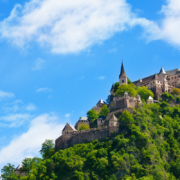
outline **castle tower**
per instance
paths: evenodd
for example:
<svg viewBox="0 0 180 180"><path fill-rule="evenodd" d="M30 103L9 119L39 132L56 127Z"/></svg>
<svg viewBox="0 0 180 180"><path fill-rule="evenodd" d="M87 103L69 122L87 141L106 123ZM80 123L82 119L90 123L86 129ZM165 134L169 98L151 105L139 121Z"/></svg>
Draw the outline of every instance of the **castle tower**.
<svg viewBox="0 0 180 180"><path fill-rule="evenodd" d="M163 81L163 90L164 92L168 92L168 82L165 78Z"/></svg>
<svg viewBox="0 0 180 180"><path fill-rule="evenodd" d="M71 137L73 132L76 131L77 131L73 126L68 123L67 123L63 129L62 131L62 135L69 137Z"/></svg>
<svg viewBox="0 0 180 180"><path fill-rule="evenodd" d="M160 69L159 75L161 79L162 77L163 81L167 76L167 74L163 67Z"/></svg>
<svg viewBox="0 0 180 180"><path fill-rule="evenodd" d="M116 116L115 117L114 113L109 121L109 127L118 126L119 126L119 122Z"/></svg>
<svg viewBox="0 0 180 180"><path fill-rule="evenodd" d="M127 84L127 76L125 72L123 62L121 66L121 71L119 77L119 85L126 84Z"/></svg>
<svg viewBox="0 0 180 180"><path fill-rule="evenodd" d="M114 83L111 88L110 93L112 96L114 93L114 85L115 87Z"/></svg>

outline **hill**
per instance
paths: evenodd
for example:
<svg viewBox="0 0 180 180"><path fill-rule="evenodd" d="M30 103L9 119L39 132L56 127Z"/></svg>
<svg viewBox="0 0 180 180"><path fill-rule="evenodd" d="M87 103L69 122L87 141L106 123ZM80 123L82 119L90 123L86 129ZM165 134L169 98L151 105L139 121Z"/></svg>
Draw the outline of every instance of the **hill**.
<svg viewBox="0 0 180 180"><path fill-rule="evenodd" d="M63 150L60 150L54 153L47 153L43 156L43 160L35 160L31 159L28 166L25 171L27 176L20 178L23 180L81 180L134 180L138 179L141 180L177 180L180 176L180 105L170 107L167 102L164 101L156 104L144 104L134 109L134 114L127 111L122 112L119 118L120 124L119 134L111 138L107 138L104 141L100 139L88 143L78 144ZM18 179L16 175L11 173L14 179Z"/></svg>

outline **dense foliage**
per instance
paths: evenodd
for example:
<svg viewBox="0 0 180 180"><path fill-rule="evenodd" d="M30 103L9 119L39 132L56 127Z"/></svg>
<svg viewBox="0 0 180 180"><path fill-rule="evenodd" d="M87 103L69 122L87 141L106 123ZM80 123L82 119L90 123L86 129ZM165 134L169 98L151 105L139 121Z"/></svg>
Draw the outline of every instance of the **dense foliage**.
<svg viewBox="0 0 180 180"><path fill-rule="evenodd" d="M108 105L103 105L100 111L99 116L104 116L105 118L110 111L107 106Z"/></svg>
<svg viewBox="0 0 180 180"><path fill-rule="evenodd" d="M179 88L175 88L172 90L172 94L175 95L180 96L180 89Z"/></svg>
<svg viewBox="0 0 180 180"><path fill-rule="evenodd" d="M120 133L113 138L106 138L106 140L95 140L89 143L78 144L64 150L60 150L48 158L42 160L31 168L28 175L20 179L25 180L100 180L174 180L178 180L180 177L180 105L170 107L167 102L162 102L157 104L148 104L144 103L144 105L136 108L133 114L127 111L125 111L118 117L120 122ZM3 176L8 174L4 174L5 170L1 171ZM15 175L11 173L12 176Z"/></svg>
<svg viewBox="0 0 180 180"><path fill-rule="evenodd" d="M149 96L154 97L154 95L152 91L148 89L147 88L146 86L138 87L138 88L132 83L128 83L130 84L123 84L119 86L118 87L118 88L115 93L115 95L119 96L123 96L125 92L128 92L129 95L133 97L134 97L138 94L140 95L142 100L146 101L147 100Z"/></svg>
<svg viewBox="0 0 180 180"><path fill-rule="evenodd" d="M82 130L86 130L90 129L90 126L87 124L82 124L80 125L78 130L81 131Z"/></svg>

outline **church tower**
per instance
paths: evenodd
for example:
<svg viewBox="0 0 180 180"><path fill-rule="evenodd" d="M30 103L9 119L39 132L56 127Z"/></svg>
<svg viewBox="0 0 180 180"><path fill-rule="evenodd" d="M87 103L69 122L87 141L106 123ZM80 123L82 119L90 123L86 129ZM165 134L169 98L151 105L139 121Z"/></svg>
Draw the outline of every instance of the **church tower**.
<svg viewBox="0 0 180 180"><path fill-rule="evenodd" d="M121 71L119 77L119 85L126 84L127 84L127 76L125 72L123 62L121 66Z"/></svg>

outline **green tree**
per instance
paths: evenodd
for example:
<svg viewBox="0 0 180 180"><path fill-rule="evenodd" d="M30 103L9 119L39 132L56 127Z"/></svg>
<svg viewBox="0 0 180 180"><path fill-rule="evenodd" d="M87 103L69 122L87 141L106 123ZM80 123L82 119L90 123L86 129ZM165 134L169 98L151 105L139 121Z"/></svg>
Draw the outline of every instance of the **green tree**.
<svg viewBox="0 0 180 180"><path fill-rule="evenodd" d="M110 111L107 107L107 105L103 105L100 111L99 116L104 116L105 118Z"/></svg>
<svg viewBox="0 0 180 180"><path fill-rule="evenodd" d="M4 166L1 170L1 174L2 172L1 176L2 180L19 180L18 176L15 174L14 169L15 171L15 166L9 163L8 164Z"/></svg>
<svg viewBox="0 0 180 180"><path fill-rule="evenodd" d="M137 92L141 97L141 99L146 101L147 100L149 96L154 97L154 95L152 91L146 88L148 87L144 86L141 86L143 87L139 87L137 88Z"/></svg>
<svg viewBox="0 0 180 180"><path fill-rule="evenodd" d="M90 129L89 125L87 124L81 124L78 130L81 131L82 130L86 130Z"/></svg>
<svg viewBox="0 0 180 180"><path fill-rule="evenodd" d="M32 168L37 166L39 164L41 164L39 163L43 160L42 159L35 157L33 158L25 158L22 162L22 167L20 171L26 173L24 174L29 174Z"/></svg>
<svg viewBox="0 0 180 180"><path fill-rule="evenodd" d="M120 122L122 122L127 125L131 124L135 121L134 120L132 113L130 113L130 112L126 110L127 111L124 111L121 115L119 119L120 119Z"/></svg>
<svg viewBox="0 0 180 180"><path fill-rule="evenodd" d="M177 97L176 100L177 103L180 103L180 97Z"/></svg>
<svg viewBox="0 0 180 180"><path fill-rule="evenodd" d="M42 145L42 147L40 151L39 151L41 154L44 160L45 159L46 159L50 157L54 154L55 148L55 146L53 140L45 140L45 141Z"/></svg>
<svg viewBox="0 0 180 180"><path fill-rule="evenodd" d="M172 94L175 95L180 96L180 89L179 88L175 88L172 90Z"/></svg>
<svg viewBox="0 0 180 180"><path fill-rule="evenodd" d="M26 158L22 161L22 165L21 172L24 172L25 174L29 174L32 167L32 159L30 158Z"/></svg>
<svg viewBox="0 0 180 180"><path fill-rule="evenodd" d="M127 92L128 92L129 95L133 97L135 97L137 95L136 86L133 84L123 84L119 86L118 89L115 94L118 96L124 96L124 93Z"/></svg>
<svg viewBox="0 0 180 180"><path fill-rule="evenodd" d="M98 117L98 113L93 109L92 109L88 111L87 114L88 118L92 121L95 121Z"/></svg>
<svg viewBox="0 0 180 180"><path fill-rule="evenodd" d="M170 101L174 100L174 99L173 95L168 93L169 92L164 92L166 93L162 93L161 97L163 98L161 99L167 102L171 102Z"/></svg>
<svg viewBox="0 0 180 180"><path fill-rule="evenodd" d="M114 85L114 93L117 91L119 86L119 82L116 82Z"/></svg>
<svg viewBox="0 0 180 180"><path fill-rule="evenodd" d="M130 79L127 77L128 84L131 84L132 83Z"/></svg>

